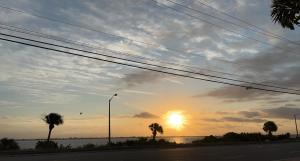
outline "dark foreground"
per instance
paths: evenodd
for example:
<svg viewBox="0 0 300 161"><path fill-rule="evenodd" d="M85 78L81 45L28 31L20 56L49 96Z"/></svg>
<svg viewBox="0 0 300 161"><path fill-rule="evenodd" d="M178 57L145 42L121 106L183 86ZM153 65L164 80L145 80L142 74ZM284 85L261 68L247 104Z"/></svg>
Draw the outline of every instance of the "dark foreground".
<svg viewBox="0 0 300 161"><path fill-rule="evenodd" d="M110 151L86 152L53 153L51 154L29 154L6 156L0 156L0 161L85 161L83 160L92 161L218 161L222 160L233 161L300 161L300 143L276 143L278 144L250 145L240 145L220 146L198 147L181 148L159 149L128 150L122 150L118 151L114 150Z"/></svg>

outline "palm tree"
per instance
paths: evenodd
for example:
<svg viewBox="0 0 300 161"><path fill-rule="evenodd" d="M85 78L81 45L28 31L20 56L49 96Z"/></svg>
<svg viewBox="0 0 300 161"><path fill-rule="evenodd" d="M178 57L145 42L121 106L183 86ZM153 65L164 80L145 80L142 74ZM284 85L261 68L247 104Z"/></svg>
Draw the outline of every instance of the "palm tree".
<svg viewBox="0 0 300 161"><path fill-rule="evenodd" d="M153 123L149 125L149 129L152 131L153 139L154 141L155 139L155 138L157 134L158 131L159 133L163 134L163 127L157 123Z"/></svg>
<svg viewBox="0 0 300 161"><path fill-rule="evenodd" d="M45 121L49 126L49 131L47 140L49 143L50 139L51 133L53 129L55 126L55 125L57 126L61 124L63 124L63 117L59 114L55 113L51 113L49 114L45 116L44 115L43 121Z"/></svg>
<svg viewBox="0 0 300 161"><path fill-rule="evenodd" d="M298 0L273 0L273 3L271 7L272 8L271 15L275 23L279 22L284 29L286 27L292 30L294 30L294 25L300 26L300 1Z"/></svg>
<svg viewBox="0 0 300 161"><path fill-rule="evenodd" d="M269 136L272 136L272 132L276 132L278 128L276 124L272 121L269 121L265 122L263 126L263 130L268 133Z"/></svg>

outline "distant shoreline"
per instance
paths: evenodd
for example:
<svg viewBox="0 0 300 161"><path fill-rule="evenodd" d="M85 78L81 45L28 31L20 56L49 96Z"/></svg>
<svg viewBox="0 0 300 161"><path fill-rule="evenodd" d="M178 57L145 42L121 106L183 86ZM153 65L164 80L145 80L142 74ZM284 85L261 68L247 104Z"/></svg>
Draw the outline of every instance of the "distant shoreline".
<svg viewBox="0 0 300 161"><path fill-rule="evenodd" d="M86 140L91 139L107 139L107 137L70 137L68 138L51 138L51 140L73 140L88 139ZM118 139L121 138L150 138L153 136L127 136L121 137L121 136L119 137L111 137L114 138ZM44 140L47 138L30 138L28 139L14 139L17 141L29 141L40 140ZM203 136L159 136L156 138L161 138L178 137L191 137L189 138L196 137L205 137Z"/></svg>

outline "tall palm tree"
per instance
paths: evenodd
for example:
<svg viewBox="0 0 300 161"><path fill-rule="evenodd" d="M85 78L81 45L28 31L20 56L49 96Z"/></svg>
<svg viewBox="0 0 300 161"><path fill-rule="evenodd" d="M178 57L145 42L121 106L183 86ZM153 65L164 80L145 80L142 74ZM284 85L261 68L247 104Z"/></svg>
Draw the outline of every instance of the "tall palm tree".
<svg viewBox="0 0 300 161"><path fill-rule="evenodd" d="M49 129L47 141L49 142L50 140L51 133L53 129L55 126L55 125L57 126L63 124L64 120L63 122L63 117L59 114L55 113L51 113L49 114L45 116L44 115L43 121L44 121L49 125Z"/></svg>
<svg viewBox="0 0 300 161"><path fill-rule="evenodd" d="M157 134L157 132L163 134L163 127L157 123L153 123L149 125L149 129L152 131L153 139L154 141Z"/></svg>
<svg viewBox="0 0 300 161"><path fill-rule="evenodd" d="M272 132L276 132L278 128L276 124L272 121L269 121L265 122L263 126L263 130L268 133L269 136L272 136Z"/></svg>
<svg viewBox="0 0 300 161"><path fill-rule="evenodd" d="M273 0L273 3L271 7L272 8L271 15L275 23L279 22L284 29L286 27L292 30L294 30L294 25L300 26L300 1L298 0Z"/></svg>

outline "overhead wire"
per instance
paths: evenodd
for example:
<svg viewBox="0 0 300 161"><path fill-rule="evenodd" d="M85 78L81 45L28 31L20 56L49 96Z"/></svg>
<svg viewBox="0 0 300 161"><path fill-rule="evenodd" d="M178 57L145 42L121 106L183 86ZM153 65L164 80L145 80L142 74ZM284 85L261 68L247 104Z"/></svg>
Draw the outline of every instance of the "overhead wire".
<svg viewBox="0 0 300 161"><path fill-rule="evenodd" d="M171 65L183 67L188 69L197 70L203 70L211 72L218 73L226 75L230 75L240 77L242 77L243 76L231 73L218 71L210 69L202 68L195 66L181 64L170 62L160 60L146 57L142 56L135 55L124 52L117 51L102 47L93 45L89 43L85 43L72 40L56 36L50 35L43 33L18 27L17 27L10 25L4 24L0 22L0 28L11 31L18 32L25 34L31 35L53 40L74 45L78 45L81 46L98 50L103 50L116 54L124 56L124 55L140 59L142 59L157 62L158 62ZM1 27L4 26L6 27Z"/></svg>
<svg viewBox="0 0 300 161"><path fill-rule="evenodd" d="M113 35L115 36L126 39L128 38L120 36L116 35ZM139 41L131 40L133 39L128 39L129 40L137 42ZM49 18L47 17L41 16L43 17L39 17L42 18ZM29 14L26 12L21 12L23 11L20 12L24 13ZM74 24L70 24L68 25L72 25ZM0 7L4 7L2 6L0 6ZM21 11L17 10L19 12ZM10 7L9 9L11 9ZM36 16L35 14L34 16ZM54 20L55 20L55 19L54 18ZM149 44L148 43L148 45L149 45Z"/></svg>
<svg viewBox="0 0 300 161"><path fill-rule="evenodd" d="M107 32L102 31L98 29L95 29L87 25L84 25L72 23L67 21L63 21L45 16L39 14L27 12L25 11L3 5L0 2L0 8L2 8L19 13L25 14L37 17L43 19L47 19L47 20L55 22L64 24L83 29L100 33L111 36L120 38L133 42L141 43L146 45L153 46L157 46L157 44L147 42L136 40L126 37ZM215 58L214 59L214 60L236 65L240 65L239 63L223 59ZM179 50L168 47L163 47L166 49L173 52L181 54L185 52L182 51L179 51ZM188 53L190 54L205 58L207 58L208 57L204 56L198 54ZM235 75L237 74L232 74L225 72L216 72L218 73L222 73L228 75ZM249 39L256 40L256 39L250 37ZM213 70L209 70L207 71L212 71L213 73ZM157 1L153 0L151 0L155 2ZM265 43L268 45L271 45L267 43ZM237 32L236 34L238 34ZM257 41L259 41L258 39Z"/></svg>
<svg viewBox="0 0 300 161"><path fill-rule="evenodd" d="M191 14L186 12L182 12L176 8L172 7L162 3L155 0L151 0L155 3L156 6L160 7L164 7L174 11L175 12L192 18L195 19L202 21L215 27L220 28L224 30L235 34L250 40L255 41L262 44L279 49L284 51L288 51L292 54L296 56L300 56L299 54L291 50L287 50L281 47L273 45L267 42L265 42L261 40L251 37L245 34L240 33L230 29L224 27L220 25L214 23L207 20ZM159 3L160 5L156 4L157 3Z"/></svg>
<svg viewBox="0 0 300 161"><path fill-rule="evenodd" d="M248 24L246 25L250 25L255 28L261 30L261 31L256 30L252 28L247 27L243 27L245 26L233 22L219 17L205 12L182 4L177 2L175 2L171 0L164 0L166 1L179 6L186 9L196 12L209 17L216 19L229 24L245 29L250 30L254 32L259 33L265 36L281 40L285 41L289 41L288 42L296 45L300 45L299 43L292 41L288 39L264 30L254 25L240 19L236 18L234 19L237 19L242 22ZM226 14L226 15L232 17L230 18L234 18L233 16ZM200 1L199 3L201 3Z"/></svg>
<svg viewBox="0 0 300 161"><path fill-rule="evenodd" d="M116 53L121 55L124 54L130 56L132 55L122 52L116 51L101 47L102 48L98 48L87 43L81 43L76 41L63 38L45 34L46 33L35 32L31 30L15 27L10 25L6 25L0 22L0 25L3 25L11 28L4 28L0 26L0 30L2 28L7 30L21 33L44 38L51 40L54 40L66 43L70 43L70 44L82 46L86 47L90 47L94 49L105 51L108 51L112 53ZM249 83L257 85L263 85L271 87L279 88L283 89L287 89L296 91L300 91L300 90L296 89L292 89L278 86L276 86L276 84L271 86L264 83L265 84L254 82L245 81L242 83ZM161 62L178 66L182 66L180 64L172 63L167 62L153 59L149 59L152 61L159 62ZM217 73L221 73L230 75L234 75L236 74L226 73L225 73L217 71L211 70ZM140 56L142 58L146 58L141 56ZM242 80L237 80L240 81L244 81ZM197 71L193 71L191 72L195 72ZM14 29L11 29L12 27ZM240 76L238 75L236 75L236 76ZM17 29L19 30L14 30ZM28 32L23 32L26 31ZM202 72L201 74L203 74ZM36 35L37 34L39 35Z"/></svg>
<svg viewBox="0 0 300 161"><path fill-rule="evenodd" d="M72 26L100 33L115 37L117 37L134 42L141 43L147 45L153 46L157 46L157 44L150 43L142 41L135 40L130 38L119 35L114 34L95 29L89 26L85 25L77 24L65 21L63 21L53 18L47 17L49 16L44 16L39 14L33 13L28 12L14 8L3 5L0 2L0 8L2 8L19 13L25 14L33 16L55 22L61 23ZM242 35L238 33L235 33L247 38L252 40L257 41L266 45L270 45L273 46L272 44L267 43L263 42L251 37L247 37L246 35ZM232 64L239 65L239 63L226 60L217 58L214 58L214 60L220 61ZM177 53L182 53L182 51L179 51L179 50L167 47L164 47L164 48ZM206 58L206 56L203 56L198 54L188 53L195 55ZM195 16L189 14L187 15L194 17L195 19L196 17ZM274 46L274 47L284 50L282 48ZM160 3L155 0L151 0L158 3ZM167 7L169 7L163 4L161 4ZM226 31L233 32L229 30L228 30ZM209 23L209 21L205 21L208 23ZM210 23L210 24L215 26L215 25ZM221 28L222 28L222 26L218 26ZM197 17L198 20L200 18L198 17ZM202 21L204 20L202 19L201 19Z"/></svg>
<svg viewBox="0 0 300 161"><path fill-rule="evenodd" d="M222 11L210 5L209 4L199 0L195 0L203 6L205 6L215 11L225 15L231 18L243 23L247 25L255 28L261 31L275 36L285 40L286 41L293 43L297 45L300 45L300 44L296 42L285 37L281 36L277 34L264 29L254 24L242 19L242 18L235 16L232 15L224 11Z"/></svg>
<svg viewBox="0 0 300 161"><path fill-rule="evenodd" d="M66 54L76 56L92 59L117 64L131 67L138 68L150 71L162 73L171 75L176 76L182 77L189 78L206 81L216 83L224 84L229 85L246 88L247 89L254 89L263 91L274 92L283 94L287 94L300 95L300 93L291 92L278 90L262 88L260 87L250 87L246 85L227 82L216 80L214 80L187 75L179 73L170 72L168 71L164 71L147 67L137 65L133 64L123 63L125 62L119 62L112 60L105 59L79 54L73 52L56 49L44 46L42 46L25 42L0 37L0 40L5 40L3 41L11 42L19 44L25 45L42 49L49 50Z"/></svg>
<svg viewBox="0 0 300 161"><path fill-rule="evenodd" d="M85 25L70 22L68 21L64 21L46 16L41 15L36 13L33 13L18 9L10 7L7 6L0 3L0 8L3 8L12 11L16 13L24 14L36 17L50 21L63 24L82 29L95 32L113 37L114 37L130 41L130 42L134 42L154 47L158 47L158 44L137 40L120 35L112 33L106 31L102 31L98 29L94 29L94 28L88 25L84 24ZM186 52L173 48L165 46L161 46L165 49L169 50L179 54L186 53ZM224 59L214 58L215 61L218 61L231 64L239 65L238 63ZM208 58L205 56L201 55L190 52L187 53L189 54L205 58Z"/></svg>
<svg viewBox="0 0 300 161"><path fill-rule="evenodd" d="M117 59L121 60L150 66L171 70L188 73L189 74L194 74L202 76L220 79L238 82L240 83L244 83L248 84L261 86L274 88L287 90L300 91L300 90L285 88L271 85L267 85L265 84L252 82L235 79L208 74L201 73L192 71L184 70L176 68L169 67L160 65L142 62L125 58L122 58L105 54L89 51L81 49L74 48L55 44L31 39L13 35L2 33L0 33L0 35L9 37L14 38L20 39L33 42L62 48L73 50L87 53L91 54L98 55L110 58ZM250 89L252 88L254 88L253 87L249 85L246 87Z"/></svg>

